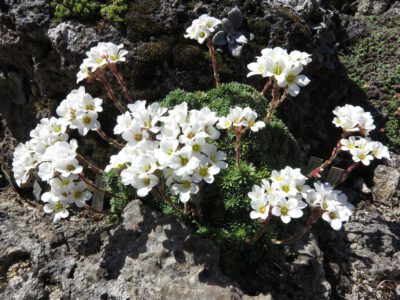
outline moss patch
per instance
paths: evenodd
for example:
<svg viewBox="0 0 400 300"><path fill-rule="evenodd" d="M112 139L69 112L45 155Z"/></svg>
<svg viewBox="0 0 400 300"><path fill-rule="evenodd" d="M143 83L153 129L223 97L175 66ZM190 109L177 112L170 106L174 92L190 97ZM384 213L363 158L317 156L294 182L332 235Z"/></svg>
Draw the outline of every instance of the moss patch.
<svg viewBox="0 0 400 300"><path fill-rule="evenodd" d="M282 121L274 117L266 128L257 133L246 134L242 140L241 169L236 168L234 160L234 135L223 132L217 144L219 149L227 153L229 166L217 176L215 184L205 186L202 201L204 220L200 223L193 224L200 234L212 239L221 249L221 262L224 272L233 278L239 280L240 275L253 269L270 251L270 245L268 240L277 224L272 224L270 230L257 245L251 246L246 242L252 238L258 225L249 218L250 208L250 200L247 195L254 184L259 183L261 179L269 176L271 170L282 168L287 165L298 167L302 165L302 155L296 142ZM228 83L207 92L196 92L190 93L179 89L172 92L163 100L162 104L171 107L184 101L188 103L189 107L197 109L207 106L221 116L229 114L229 108L235 106L249 106L261 116L265 116L267 104L265 99L259 102L255 101L258 93L255 89L248 85L236 83Z"/></svg>
<svg viewBox="0 0 400 300"><path fill-rule="evenodd" d="M67 19L78 19L84 21L96 21L103 20L115 24L121 24L123 21L123 17L128 10L127 0L104 0L100 1L88 0L51 0L50 5L53 9L52 13L53 19L57 23Z"/></svg>
<svg viewBox="0 0 400 300"><path fill-rule="evenodd" d="M364 38L357 41L351 47L351 52L347 54L342 53L340 57L341 62L347 67L349 76L358 86L364 90L367 95L369 102L384 116L384 132L392 150L398 153L400 152L400 123L395 113L400 105L400 98L398 95L400 92L400 49L396 46L400 44L400 36L398 33L400 26L400 18L396 17L364 17L363 19L370 33Z"/></svg>

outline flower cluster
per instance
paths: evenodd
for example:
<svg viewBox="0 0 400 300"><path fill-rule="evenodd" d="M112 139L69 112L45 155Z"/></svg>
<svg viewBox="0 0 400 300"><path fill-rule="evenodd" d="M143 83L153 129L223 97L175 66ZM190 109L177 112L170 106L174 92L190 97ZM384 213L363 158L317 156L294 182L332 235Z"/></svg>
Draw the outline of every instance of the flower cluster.
<svg viewBox="0 0 400 300"><path fill-rule="evenodd" d="M361 162L365 165L369 165L373 159L384 159L382 158L390 159L390 155L387 147L381 143L376 141L372 141L368 138L366 138L355 136L351 136L340 140L341 150L345 151L349 151L352 156L353 162Z"/></svg>
<svg viewBox="0 0 400 300"><path fill-rule="evenodd" d="M96 70L105 66L116 63L120 61L122 62L126 60L125 56L129 52L123 49L123 44L117 45L112 43L108 43L100 42L97 46L93 47L87 52L86 51L87 58L85 58L80 66L80 70L77 75L77 83L87 78L91 78L94 74Z"/></svg>
<svg viewBox="0 0 400 300"><path fill-rule="evenodd" d="M165 193L164 186L168 187L173 194L179 196L180 201L185 203L190 200L191 196L198 193L200 182L212 183L216 174L222 169L227 167L226 154L218 150L216 146L208 142L219 138L220 132L214 127L219 118L207 107L200 110L189 110L185 102L169 110L163 108L157 103L153 103L147 106L145 101L137 101L128 107L130 111L118 117L117 124L114 129L114 134L121 134L123 139L127 141L127 145L116 155L111 156L110 164L106 167L106 171L113 169L119 169L122 181L126 185L132 185L137 191L138 196L143 197L154 189L155 193Z"/></svg>
<svg viewBox="0 0 400 300"><path fill-rule="evenodd" d="M300 91L300 87L308 85L310 81L305 75L301 75L304 66L311 62L311 55L296 50L289 53L286 50L279 47L272 48L266 48L261 51L261 56L257 57L257 61L252 63L248 64L248 68L250 71L247 76L260 75L263 77L271 77L275 79L279 87L285 88L290 95L294 97L298 95Z"/></svg>
<svg viewBox="0 0 400 300"><path fill-rule="evenodd" d="M78 207L82 207L85 201L91 199L91 194L87 189L85 183L80 180L78 176L83 170L76 157L77 141L73 139L68 142L69 135L66 132L67 126L62 118L53 118L43 118L34 130L30 132L31 139L23 144L19 144L14 152L13 165L13 170L16 183L20 186L27 183L33 171L37 170L37 174L42 180L50 184L51 191L43 194L41 199L46 203L44 210L47 213L52 213L54 222L68 216L67 206L73 203Z"/></svg>
<svg viewBox="0 0 400 300"><path fill-rule="evenodd" d="M331 226L334 230L339 230L343 222L348 220L352 213L353 207L347 200L346 195L335 189L328 183L314 182L314 189L306 184L307 178L301 174L300 169L294 169L287 167L280 171L273 171L269 180L263 179L261 186L257 185L253 186L252 191L248 195L251 200L251 206L253 210L250 214L250 218L265 220L273 215L279 217L283 223L289 223L292 218L299 218L303 216L303 209L307 206L307 202L312 208L319 208L319 213L325 221L329 222Z"/></svg>
<svg viewBox="0 0 400 300"><path fill-rule="evenodd" d="M333 120L333 124L343 129L344 135L348 138L342 138L339 145L341 151L348 151L352 156L354 162L360 162L365 165L369 165L373 159L384 159L382 158L390 159L388 148L381 143L376 141L372 141L368 136L371 130L375 129L374 121L371 114L369 112L365 112L363 108L346 104L345 106L337 107L333 110L335 117ZM351 134L357 134L362 136L348 136Z"/></svg>
<svg viewBox="0 0 400 300"><path fill-rule="evenodd" d="M334 190L332 186L328 183L322 183L318 181L314 183L314 189L307 192L306 200L309 205L313 208L317 208L322 215L322 219L329 223L333 230L340 230L343 222L348 221L354 209L353 205L349 203L345 194L338 190Z"/></svg>
<svg viewBox="0 0 400 300"><path fill-rule="evenodd" d="M79 134L83 135L87 134L89 130L96 130L100 128L100 124L97 119L98 117L98 112L102 112L102 100L98 98L93 98L90 94L86 93L84 87L81 87L76 90L72 90L67 96L66 99L61 102L56 111L62 124L72 129L78 129Z"/></svg>
<svg viewBox="0 0 400 300"><path fill-rule="evenodd" d="M248 195L251 200L251 206L253 210L250 214L251 219L260 219L264 220L272 214L273 215L279 217L283 223L289 223L292 218L301 218L303 214L302 208L303 209L308 205L301 200L305 198L310 187L305 185L306 177L301 173L300 169L293 169L288 166L280 171L273 170L269 181L263 178L261 186L257 185L253 186L252 190Z"/></svg>
<svg viewBox="0 0 400 300"><path fill-rule="evenodd" d="M342 128L344 132L358 132L364 136L368 136L371 130L375 129L374 121L371 114L369 112L365 112L363 108L359 106L355 106L347 104L341 107L336 107L333 111L334 115L336 116L333 120L333 124L337 127Z"/></svg>
<svg viewBox="0 0 400 300"><path fill-rule="evenodd" d="M240 107L230 108L229 114L225 117L221 117L217 125L217 129L225 129L229 130L233 127L240 128L248 128L255 132L256 132L265 127L265 123L262 121L256 121L257 117L257 113L249 107L245 107L244 109Z"/></svg>
<svg viewBox="0 0 400 300"><path fill-rule="evenodd" d="M208 38L209 38L216 28L221 22L222 21L218 19L210 16L206 14L202 14L198 19L193 20L191 26L186 29L186 33L183 37L196 40L201 44Z"/></svg>

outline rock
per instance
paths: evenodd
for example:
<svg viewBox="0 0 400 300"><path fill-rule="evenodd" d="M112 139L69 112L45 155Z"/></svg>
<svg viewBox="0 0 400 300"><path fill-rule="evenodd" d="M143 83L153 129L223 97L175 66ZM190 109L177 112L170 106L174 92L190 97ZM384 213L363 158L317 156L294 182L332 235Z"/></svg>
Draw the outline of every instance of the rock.
<svg viewBox="0 0 400 300"><path fill-rule="evenodd" d="M392 4L397 1L391 0L359 0L358 3L357 9L357 13L363 15L378 15L382 14L388 10Z"/></svg>
<svg viewBox="0 0 400 300"><path fill-rule="evenodd" d="M384 281L395 282L400 275L400 271L398 267L400 260L400 225L397 221L400 215L399 211L389 212L379 208L371 206L367 206L364 208L358 209L350 222L346 223L345 229L350 249L345 252L348 256L348 264L347 271L352 279L352 287L351 291L347 291L348 300L356 297L368 299L369 298L374 298L378 284ZM390 297L385 299L395 299ZM352 246L359 245L356 247Z"/></svg>
<svg viewBox="0 0 400 300"><path fill-rule="evenodd" d="M375 202L388 206L398 205L400 182L400 157L393 153L391 153L392 161L386 165L378 165L374 172L372 192L373 192L373 198Z"/></svg>
<svg viewBox="0 0 400 300"><path fill-rule="evenodd" d="M41 211L31 207L22 207L13 200L16 196L9 189L6 202L3 193L0 207L0 299L46 299L50 298L87 299L186 299L242 299L243 294L219 269L219 251L212 242L201 238L173 218L163 216L142 204L139 200L132 201L125 209L122 223L109 226L105 221L93 222L91 215L81 215L77 218L58 224L51 224L50 217L45 217Z"/></svg>

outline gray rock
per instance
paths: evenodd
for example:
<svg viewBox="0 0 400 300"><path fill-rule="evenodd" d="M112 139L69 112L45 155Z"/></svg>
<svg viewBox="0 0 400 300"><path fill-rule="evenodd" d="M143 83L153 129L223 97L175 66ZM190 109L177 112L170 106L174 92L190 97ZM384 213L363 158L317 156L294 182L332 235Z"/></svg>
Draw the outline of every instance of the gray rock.
<svg viewBox="0 0 400 300"><path fill-rule="evenodd" d="M396 1L392 0L359 0L358 3L357 10L357 14L366 15L380 15L386 12L391 6Z"/></svg>
<svg viewBox="0 0 400 300"><path fill-rule="evenodd" d="M128 299L206 299L242 299L243 293L232 285L231 281L219 271L219 252L212 242L195 235L183 225L172 218L163 216L145 206L138 200L133 201L126 207L121 224L109 226L103 221L93 223L93 216L79 214L79 218L74 217L69 221L58 224L52 224L49 218L36 208L19 206L12 198L16 197L10 190L7 195L10 200L0 202L0 299L72 299Z"/></svg>
<svg viewBox="0 0 400 300"><path fill-rule="evenodd" d="M398 205L398 200L400 195L398 193L400 186L400 159L398 155L391 153L392 161L387 163L389 165L378 165L374 172L372 192L373 192L373 197L375 202L388 206Z"/></svg>

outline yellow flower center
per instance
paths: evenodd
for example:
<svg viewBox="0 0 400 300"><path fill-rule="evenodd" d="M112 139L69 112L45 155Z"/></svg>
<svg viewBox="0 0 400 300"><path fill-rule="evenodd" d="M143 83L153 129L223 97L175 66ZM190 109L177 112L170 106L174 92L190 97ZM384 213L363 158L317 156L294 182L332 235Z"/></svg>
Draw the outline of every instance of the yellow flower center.
<svg viewBox="0 0 400 300"><path fill-rule="evenodd" d="M199 175L202 177L204 177L208 175L208 167L204 166L203 166L201 167L200 167L199 171Z"/></svg>
<svg viewBox="0 0 400 300"><path fill-rule="evenodd" d="M359 156L360 160L364 160L366 157L366 155L364 154L360 154Z"/></svg>
<svg viewBox="0 0 400 300"><path fill-rule="evenodd" d="M182 182L182 186L186 189L189 189L191 186L191 182L187 180L186 180Z"/></svg>
<svg viewBox="0 0 400 300"><path fill-rule="evenodd" d="M61 132L61 126L57 124L56 125L52 125L54 126L52 127L54 132L58 133Z"/></svg>
<svg viewBox="0 0 400 300"><path fill-rule="evenodd" d="M184 166L189 162L189 160L187 157L181 156L180 156L180 163L183 167Z"/></svg>
<svg viewBox="0 0 400 300"><path fill-rule="evenodd" d="M96 107L92 104L87 104L85 107L86 110L94 110L95 108Z"/></svg>
<svg viewBox="0 0 400 300"><path fill-rule="evenodd" d="M285 216L286 215L287 215L289 210L286 206L282 206L280 210L281 210L281 215Z"/></svg>
<svg viewBox="0 0 400 300"><path fill-rule="evenodd" d="M258 213L264 214L266 212L266 208L267 207L263 206L261 207L260 207L258 211L260 212Z"/></svg>
<svg viewBox="0 0 400 300"><path fill-rule="evenodd" d="M198 144L194 144L193 146L192 144L192 150L195 152L200 152L201 148L202 147Z"/></svg>
<svg viewBox="0 0 400 300"><path fill-rule="evenodd" d="M88 125L90 124L92 119L88 116L84 116L82 119L83 124Z"/></svg>
<svg viewBox="0 0 400 300"><path fill-rule="evenodd" d="M297 77L296 75L291 73L292 74L288 74L287 79L286 79L289 84L291 84L291 83L295 82L295 81Z"/></svg>
<svg viewBox="0 0 400 300"><path fill-rule="evenodd" d="M151 180L149 178L145 178L144 180L143 178L143 184L146 186L150 185Z"/></svg>
<svg viewBox="0 0 400 300"><path fill-rule="evenodd" d="M62 203L58 202L57 203L56 202L54 206L54 210L55 212L59 212L63 211L64 207Z"/></svg>
<svg viewBox="0 0 400 300"><path fill-rule="evenodd" d="M173 150L174 149L171 148L167 149L166 153L168 154L166 155L170 155L169 156L173 154Z"/></svg>
<svg viewBox="0 0 400 300"><path fill-rule="evenodd" d="M282 191L285 191L283 192L288 193L290 189L289 185L283 185L282 187Z"/></svg>
<svg viewBox="0 0 400 300"><path fill-rule="evenodd" d="M142 134L135 134L134 136L134 140L139 142L140 141L141 141L143 137Z"/></svg>
<svg viewBox="0 0 400 300"><path fill-rule="evenodd" d="M273 74L280 75L281 74L283 70L282 69L280 66L276 66L273 71L275 73Z"/></svg>
<svg viewBox="0 0 400 300"><path fill-rule="evenodd" d="M79 190L77 192L76 190L73 194L73 197L76 199L80 199L82 196L83 192Z"/></svg>
<svg viewBox="0 0 400 300"><path fill-rule="evenodd" d="M66 167L67 171L71 172L71 171L75 170L75 166L71 164L68 164Z"/></svg>

